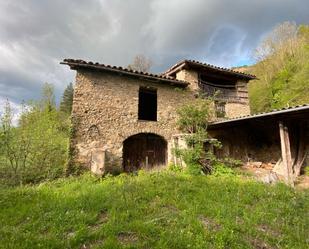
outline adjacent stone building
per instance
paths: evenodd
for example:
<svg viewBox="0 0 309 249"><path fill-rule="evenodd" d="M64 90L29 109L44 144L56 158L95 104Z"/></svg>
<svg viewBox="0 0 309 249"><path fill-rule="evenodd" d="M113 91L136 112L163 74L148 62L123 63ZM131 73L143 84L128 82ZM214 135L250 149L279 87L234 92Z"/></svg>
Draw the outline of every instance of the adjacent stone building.
<svg viewBox="0 0 309 249"><path fill-rule="evenodd" d="M130 70L123 68L79 60L65 59L62 63L70 66L71 70L76 70L76 82L74 92L72 116L73 128L73 134L71 140L72 159L74 164L79 164L90 169L97 174L108 172L134 171L140 168L150 168L167 164L172 158L173 136L179 133L177 126L177 109L182 106L193 101L200 93L204 96L214 96L214 105L218 120L249 114L247 83L255 76L190 60L181 61L162 74L158 75Z"/></svg>

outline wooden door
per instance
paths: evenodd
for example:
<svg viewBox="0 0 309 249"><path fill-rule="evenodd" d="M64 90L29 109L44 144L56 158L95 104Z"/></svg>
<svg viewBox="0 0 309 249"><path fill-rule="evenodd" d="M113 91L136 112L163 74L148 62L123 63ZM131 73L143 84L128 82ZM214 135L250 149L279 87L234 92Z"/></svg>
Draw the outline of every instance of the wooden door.
<svg viewBox="0 0 309 249"><path fill-rule="evenodd" d="M138 134L130 137L124 141L123 148L123 161L124 171L128 172L132 172L142 168L146 168L149 169L160 165L164 165L166 162L167 144L165 140L161 137L157 135L148 133L141 133L143 134Z"/></svg>

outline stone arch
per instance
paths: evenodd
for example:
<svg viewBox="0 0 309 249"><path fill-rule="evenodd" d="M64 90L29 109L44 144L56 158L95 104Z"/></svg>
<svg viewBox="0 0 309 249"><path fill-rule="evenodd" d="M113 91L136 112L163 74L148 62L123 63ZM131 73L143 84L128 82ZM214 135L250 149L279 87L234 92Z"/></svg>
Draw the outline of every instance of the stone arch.
<svg viewBox="0 0 309 249"><path fill-rule="evenodd" d="M157 135L161 137L167 141L170 139L171 135L171 134L164 132L162 132L162 129L158 128L149 127L145 128L147 127L143 128L135 128L132 130L125 131L121 136L123 140L123 141L132 136L142 133L146 133L153 134Z"/></svg>
<svg viewBox="0 0 309 249"><path fill-rule="evenodd" d="M160 166L165 165L167 161L167 154L168 142L163 136L153 133L142 132L128 137L123 141L123 148L122 152L123 162L123 168L125 172L132 172L138 170L142 168L148 169Z"/></svg>

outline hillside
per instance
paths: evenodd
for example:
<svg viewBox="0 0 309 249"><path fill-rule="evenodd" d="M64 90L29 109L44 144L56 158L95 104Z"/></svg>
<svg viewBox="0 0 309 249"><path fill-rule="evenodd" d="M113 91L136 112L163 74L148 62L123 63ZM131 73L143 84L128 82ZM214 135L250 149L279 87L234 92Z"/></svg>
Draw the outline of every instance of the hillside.
<svg viewBox="0 0 309 249"><path fill-rule="evenodd" d="M88 176L59 180L34 186L0 190L0 239L0 248L155 248L292 248L308 248L309 220L308 214L309 204L309 192L298 192L283 185L272 186L234 177L192 176L166 171L149 173L140 172L138 176L121 175L117 177L108 177L101 180Z"/></svg>
<svg viewBox="0 0 309 249"><path fill-rule="evenodd" d="M289 23L284 23L280 25L265 39L257 50L258 58L258 63L249 67L236 68L241 71L254 74L258 77L258 80L252 81L249 85L249 90L250 106L253 113L269 111L275 109L309 103L309 25L296 26Z"/></svg>

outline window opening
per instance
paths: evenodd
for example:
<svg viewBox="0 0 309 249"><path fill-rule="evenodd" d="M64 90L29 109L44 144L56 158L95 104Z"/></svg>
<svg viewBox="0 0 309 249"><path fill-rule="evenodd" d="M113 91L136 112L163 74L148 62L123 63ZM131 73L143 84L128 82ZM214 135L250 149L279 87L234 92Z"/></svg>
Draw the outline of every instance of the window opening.
<svg viewBox="0 0 309 249"><path fill-rule="evenodd" d="M141 87L139 90L139 94L138 113L138 119L140 120L157 121L157 90L153 89L143 88Z"/></svg>

